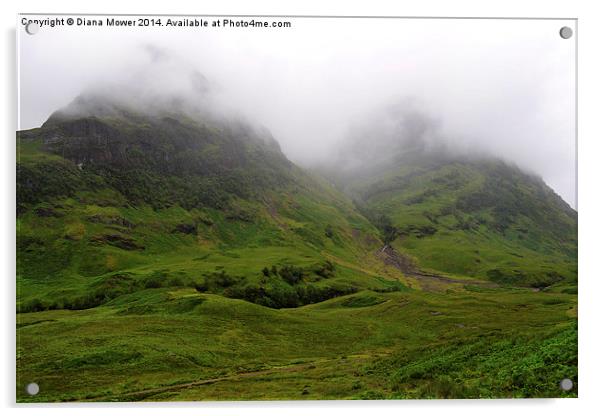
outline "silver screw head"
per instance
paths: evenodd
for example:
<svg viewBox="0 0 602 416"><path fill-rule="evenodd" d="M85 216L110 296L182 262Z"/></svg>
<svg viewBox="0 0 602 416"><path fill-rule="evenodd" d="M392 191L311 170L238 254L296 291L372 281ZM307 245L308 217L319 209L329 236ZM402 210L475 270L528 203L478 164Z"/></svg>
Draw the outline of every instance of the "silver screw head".
<svg viewBox="0 0 602 416"><path fill-rule="evenodd" d="M26 32L30 35L32 35L36 34L39 30L40 28L39 24L38 24L34 22L29 22L25 27Z"/></svg>
<svg viewBox="0 0 602 416"><path fill-rule="evenodd" d="M561 38L566 39L567 39L571 38L573 34L573 30L569 27L567 26L565 26L561 28L559 32Z"/></svg>
<svg viewBox="0 0 602 416"><path fill-rule="evenodd" d="M38 394L40 389L38 384L36 383L29 383L26 387L26 391L29 395L33 396Z"/></svg>
<svg viewBox="0 0 602 416"><path fill-rule="evenodd" d="M565 378L560 383L560 388L565 391L569 391L572 390L573 386L573 383L571 379Z"/></svg>

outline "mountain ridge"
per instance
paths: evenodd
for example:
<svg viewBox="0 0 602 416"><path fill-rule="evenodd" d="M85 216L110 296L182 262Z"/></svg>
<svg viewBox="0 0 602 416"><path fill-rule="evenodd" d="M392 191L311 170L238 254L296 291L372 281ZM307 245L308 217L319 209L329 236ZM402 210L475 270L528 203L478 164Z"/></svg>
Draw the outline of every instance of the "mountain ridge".
<svg viewBox="0 0 602 416"><path fill-rule="evenodd" d="M269 131L252 127L244 122L164 112L143 113L109 102L79 97L66 109L55 112L41 128L17 133L29 151L18 168L18 210L22 213L29 207L57 198L71 198L82 191L91 195L104 192L124 207L149 206L156 210L180 207L186 211L201 210L194 219L174 227L195 233L207 226L206 234L213 226L206 209L221 213L223 220L253 224L261 217L281 236L288 235L311 247L318 258L326 240L334 241L333 222L342 224L346 241L339 244L365 260L370 250L355 238L355 223L369 236L366 241L379 241L412 261L425 271L492 280L497 283L541 287L576 278L576 213L538 177L498 159L454 154L433 142L427 146L422 137L428 123L412 115L414 139L401 141L410 144L388 155L389 163L319 173L333 181L350 200L288 160ZM96 236L87 241L125 247L146 247L126 235ZM301 200L312 201L305 209L335 210L329 220L316 225L309 212L298 215ZM117 214L116 223L134 223ZM213 235L210 239L218 243L225 236ZM84 110L78 113L77 106L83 102ZM99 203L111 205L104 196ZM269 245L279 241L267 239Z"/></svg>
<svg viewBox="0 0 602 416"><path fill-rule="evenodd" d="M468 163L424 154L388 168L377 166L380 176L339 177L309 173L288 160L266 131L243 122L173 113L133 113L130 108L117 117L55 115L40 128L17 133L17 401L292 399L335 399L531 397L558 397L558 379L577 379L577 312L576 245L570 238L576 223L544 185L499 162ZM27 395L25 387L34 379L42 387L38 396ZM568 230L553 226L563 217ZM576 389L560 395L575 397Z"/></svg>
<svg viewBox="0 0 602 416"><path fill-rule="evenodd" d="M357 212L350 201L322 180L307 173L288 160L270 134L241 122L230 124L215 120L191 119L188 115L170 116L121 111L122 117L62 117L59 110L40 128L18 133L19 143L17 198L20 228L18 235L18 277L24 290L23 310L47 308L97 306L123 294L151 285L182 284L275 307L293 307L369 287L380 290L401 287L397 280L379 280L369 273L357 272L343 264L356 265L380 244L377 230ZM162 255L171 265L149 273L147 264ZM47 288L37 293L28 289L47 281ZM60 286L63 279L71 283Z"/></svg>
<svg viewBox="0 0 602 416"><path fill-rule="evenodd" d="M369 166L345 172L326 172L343 192L353 199L358 207L382 232L384 239L400 251L414 256L422 266L437 271L491 279L503 283L547 286L563 279L576 279L577 213L538 176L521 170L517 166L493 157L449 154L440 148L435 150L421 149L390 157L394 161L382 167ZM452 258L472 259L475 264L455 263ZM479 253L479 247L492 249L487 259ZM456 251L458 244L471 248L472 252ZM554 268L558 265L556 254L562 262L560 277ZM532 265L521 259L533 256L537 258ZM526 277L519 267L530 269ZM482 264L489 264L490 270L484 270Z"/></svg>

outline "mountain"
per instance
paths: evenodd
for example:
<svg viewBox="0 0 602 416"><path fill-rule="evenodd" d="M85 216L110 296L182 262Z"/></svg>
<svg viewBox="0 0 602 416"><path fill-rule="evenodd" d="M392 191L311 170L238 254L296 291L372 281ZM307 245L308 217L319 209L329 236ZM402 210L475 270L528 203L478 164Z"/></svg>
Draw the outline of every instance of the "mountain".
<svg viewBox="0 0 602 416"><path fill-rule="evenodd" d="M208 110L206 103L173 98L130 101L113 92L108 94L84 94L51 116L40 128L17 132L17 242L16 393L18 402L73 401L343 399L570 397L577 396L576 213L560 200L541 180L499 160L457 156L421 140L429 125L417 119L406 132L416 140L395 142L397 136L376 130L373 139L340 149L344 159L325 170L331 182L307 172L288 160L267 130L239 118ZM572 391L559 391L558 382L565 377L576 382ZM34 380L41 387L38 396L27 395L26 386ZM206 90L200 78L198 95Z"/></svg>
<svg viewBox="0 0 602 416"><path fill-rule="evenodd" d="M241 120L183 111L178 106L142 112L127 104L92 95L81 96L64 109L57 111L39 128L18 133L17 193L19 305L22 311L63 308L79 309L101 305L121 295L149 287L188 286L273 307L293 307L368 288L391 291L400 285L396 280L388 281L362 270L361 263L376 262L371 253L382 245L377 230L360 214L346 197L322 180L303 171L285 157L269 131Z"/></svg>
<svg viewBox="0 0 602 416"><path fill-rule="evenodd" d="M393 129L384 122L372 129L360 129L350 136L334 165L339 166L337 170L321 169L340 189L352 198L359 210L379 228L384 241L421 269L439 273L488 279L497 283L542 288L561 281L577 284L577 213L538 176L526 172L517 166L486 154L456 149L437 135L436 123L418 112L405 112Z"/></svg>

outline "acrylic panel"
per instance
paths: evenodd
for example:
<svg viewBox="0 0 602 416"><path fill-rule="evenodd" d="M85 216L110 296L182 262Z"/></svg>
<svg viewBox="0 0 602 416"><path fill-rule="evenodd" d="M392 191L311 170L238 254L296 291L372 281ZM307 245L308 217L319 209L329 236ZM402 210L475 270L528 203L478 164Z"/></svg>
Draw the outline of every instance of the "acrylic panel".
<svg viewBox="0 0 602 416"><path fill-rule="evenodd" d="M17 179L17 349L17 402L196 401L577 397L577 341L576 20L291 16L23 15L17 21L18 86Z"/></svg>

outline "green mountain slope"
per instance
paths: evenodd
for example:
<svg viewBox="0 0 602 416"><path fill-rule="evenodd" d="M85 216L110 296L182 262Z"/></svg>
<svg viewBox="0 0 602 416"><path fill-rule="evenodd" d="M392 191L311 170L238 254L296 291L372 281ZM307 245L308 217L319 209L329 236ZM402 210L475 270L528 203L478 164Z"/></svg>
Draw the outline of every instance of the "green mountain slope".
<svg viewBox="0 0 602 416"><path fill-rule="evenodd" d="M129 108L85 97L53 115L41 128L18 133L18 305L23 311L64 308L77 309L98 306L117 296L150 287L187 286L274 307L292 307L367 288L393 291L398 283L358 269L365 258L380 245L377 231L342 194L296 167L284 156L270 133L239 121L195 118L178 113L141 114Z"/></svg>
<svg viewBox="0 0 602 416"><path fill-rule="evenodd" d="M575 397L577 393L577 318L575 228L576 214L539 180L497 161L459 159L421 151L389 163L332 175L349 195L289 162L268 132L244 122L188 109L177 104L145 110L87 95L50 117L41 128L18 132L17 187L17 402L71 401L339 399L525 397ZM567 377L576 382L573 391L559 391L558 380ZM40 385L40 394L29 397L24 387L33 380ZM537 292L523 285L548 286Z"/></svg>
<svg viewBox="0 0 602 416"><path fill-rule="evenodd" d="M499 283L543 287L562 281L576 283L577 273L577 213L557 195L538 177L525 173L516 167L496 159L484 157L463 157L440 150L414 149L402 154L379 169L364 169L337 178L347 193L353 197L361 211L381 229L385 240L399 251L413 257L421 268L458 275L486 278Z"/></svg>

